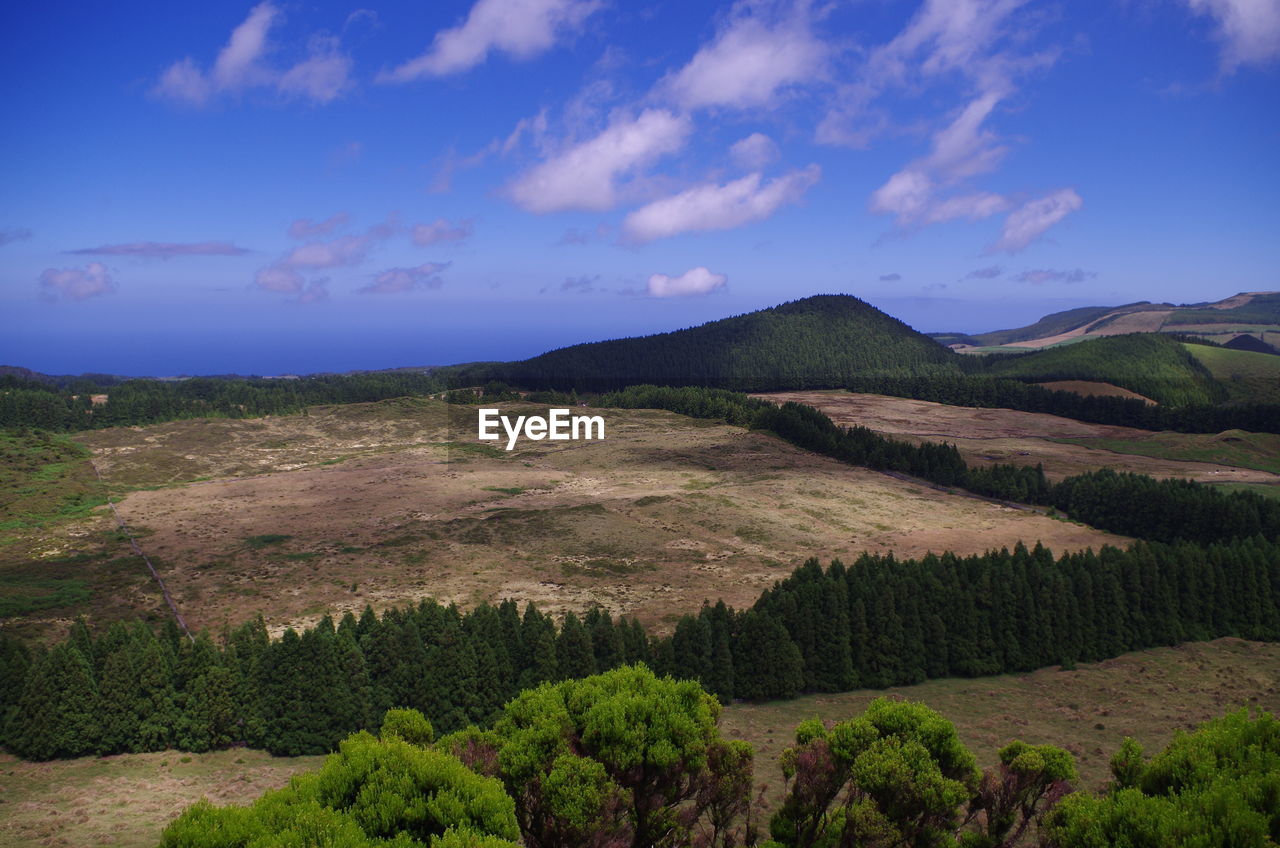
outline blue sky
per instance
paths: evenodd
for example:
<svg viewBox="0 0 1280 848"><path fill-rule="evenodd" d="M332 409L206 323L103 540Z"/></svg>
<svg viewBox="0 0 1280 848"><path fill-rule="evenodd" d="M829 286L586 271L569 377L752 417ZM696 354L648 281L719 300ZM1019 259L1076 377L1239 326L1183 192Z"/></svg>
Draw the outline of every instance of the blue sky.
<svg viewBox="0 0 1280 848"><path fill-rule="evenodd" d="M0 198L0 362L55 373L292 373L518 358L574 342L673 329L818 293L851 292L925 331L1013 327L1063 307L1144 300L1196 302L1280 286L1280 0L970 0L704 3L687 0L509 0L373 4L271 0L267 2L8 4L0 14L5 113L0 142L6 172Z"/></svg>

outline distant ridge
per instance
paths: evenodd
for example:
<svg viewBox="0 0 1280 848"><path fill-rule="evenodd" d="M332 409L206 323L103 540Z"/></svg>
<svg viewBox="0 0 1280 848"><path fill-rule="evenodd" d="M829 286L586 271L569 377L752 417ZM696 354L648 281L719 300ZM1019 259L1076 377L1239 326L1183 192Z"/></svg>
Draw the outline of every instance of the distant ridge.
<svg viewBox="0 0 1280 848"><path fill-rule="evenodd" d="M527 387L587 390L606 390L641 383L706 386L748 391L845 386L852 377L869 370L900 369L907 370L954 363L954 355L934 340L851 295L820 295L686 329L648 336L582 344L554 350L531 359L487 368L483 376Z"/></svg>
<svg viewBox="0 0 1280 848"><path fill-rule="evenodd" d="M1193 335L1223 343L1244 333L1265 342L1267 334L1280 334L1280 292L1245 292L1216 302L1178 305L1143 301L1115 307L1083 307L1047 315L1035 323L1024 327L977 334L951 333L932 333L932 338L959 351L975 348L1006 347L1024 349L1036 349L1085 339L1139 333L1172 333Z"/></svg>

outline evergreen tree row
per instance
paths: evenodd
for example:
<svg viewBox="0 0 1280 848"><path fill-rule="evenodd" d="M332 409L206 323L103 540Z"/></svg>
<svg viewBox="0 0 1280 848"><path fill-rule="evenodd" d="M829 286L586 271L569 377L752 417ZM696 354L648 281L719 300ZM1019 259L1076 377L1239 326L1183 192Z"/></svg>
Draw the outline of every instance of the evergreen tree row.
<svg viewBox="0 0 1280 848"><path fill-rule="evenodd" d="M1218 433L1232 428L1255 432L1280 432L1280 407L1274 404L1242 404L1238 405L1192 404L1180 406L1152 405L1140 399L1108 396L1084 396L1071 392L1051 390L1039 385L1010 378L985 375L891 374L860 374L845 385L850 391L893 396L953 405L983 408L1000 408L1048 414L1093 423L1190 433Z"/></svg>
<svg viewBox="0 0 1280 848"><path fill-rule="evenodd" d="M831 692L914 684L930 678L983 676L1101 660L1134 650L1228 636L1267 641L1280 640L1280 543L1253 537L1216 545L1137 543L1129 551L1110 547L1054 557L1046 548L1018 546L977 556L928 555L916 561L866 554L848 567L836 560L825 571L814 558L765 593L750 610L735 612L721 603L680 619L673 636L654 645L654 658L668 661L673 675L695 678L724 700L790 698L802 692Z"/></svg>
<svg viewBox="0 0 1280 848"><path fill-rule="evenodd" d="M42 759L177 748L197 752L241 743L282 755L324 754L354 730L375 728L372 723L392 708L414 708L432 716L435 726L446 732L487 722L519 691L550 681L580 678L628 663L652 663L650 640L636 621L613 621L607 612L594 608L582 619L568 613L559 627L530 604L521 615L513 601L464 613L427 600L415 607L389 610L379 617L369 608L358 618L348 613L336 625L329 617L301 633L288 629L280 639L270 640L261 619L225 633L219 645L205 633L191 643L170 625L158 635L144 623L116 623L96 635L80 620L66 640L47 651L32 650L16 639L0 637L0 704L5 746L23 757Z"/></svg>
<svg viewBox="0 0 1280 848"><path fill-rule="evenodd" d="M1280 641L1280 543L1252 536L1217 545L1138 543L1127 551L1110 547L1056 557L1040 545L965 557L946 554L911 561L865 554L849 567L835 561L825 570L813 559L761 596L751 609L735 611L720 602L680 620L671 636L653 640L635 620L614 622L605 610L566 615L560 627L530 604L521 616L512 600L463 613L431 601L377 616L370 610L272 641L260 619L224 634L220 645L205 635L189 643L170 625L158 636L145 624L114 624L96 636L80 621L66 640L46 652L0 638L0 700L7 748L31 759L179 748L196 752L240 743L286 756L327 752L352 731L370 728L390 708L414 708L432 716L443 731L488 724L512 696L544 682L581 678L626 664L643 663L661 674L692 678L723 700L791 698L802 692L830 692L913 684L929 678L988 675L1105 659L1133 650L1225 636Z"/></svg>
<svg viewBox="0 0 1280 848"><path fill-rule="evenodd" d="M820 411L791 401L780 406L725 390L639 386L602 396L599 405L629 408L661 408L696 417L721 419L736 425L769 431L800 447L856 465L913 475L943 486L956 486L982 495L1024 503L1052 506L1081 521L1106 530L1150 540L1210 543L1259 534L1269 539L1280 537L1280 502L1251 492L1227 492L1186 480L1156 480L1148 476L1104 470L1086 473L1050 485L1041 467L1001 464L978 468L967 466L956 447L945 443L908 444L861 427L841 428Z"/></svg>
<svg viewBox="0 0 1280 848"><path fill-rule="evenodd" d="M33 427L56 431L71 431L209 417L252 418L266 415L298 413L310 405L367 402L439 392L448 387L444 376L417 372L400 371L358 374L309 376L292 379L241 378L193 378L178 380L133 379L100 386L81 379L63 386L6 375L0 376L0 427ZM96 394L106 394L106 402L96 406L91 399Z"/></svg>

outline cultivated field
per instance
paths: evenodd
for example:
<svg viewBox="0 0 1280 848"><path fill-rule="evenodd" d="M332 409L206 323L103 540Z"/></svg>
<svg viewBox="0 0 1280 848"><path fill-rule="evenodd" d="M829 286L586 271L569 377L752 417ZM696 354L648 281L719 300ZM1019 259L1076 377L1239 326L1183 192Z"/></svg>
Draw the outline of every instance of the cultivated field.
<svg viewBox="0 0 1280 848"><path fill-rule="evenodd" d="M247 421L191 421L82 434L122 515L162 574L189 624L216 630L260 613L274 630L315 621L321 614L404 603L431 596L466 606L510 597L559 612L599 604L662 630L707 599L744 607L809 556L850 559L867 550L909 556L946 549L969 554L1021 539L1063 551L1126 541L1089 528L899 480L798 450L769 435L658 411L606 410L607 439L594 442L522 442L510 453L475 440L475 411L421 399L312 409L309 415ZM110 576L110 593L94 592L86 608L100 618L161 611L159 594L101 509L89 517L31 531L5 547L14 569L25 551L38 561L69 562L92 588ZM27 629L63 629L72 609L51 608L8 621ZM534 411L536 406L505 404L507 412Z"/></svg>
<svg viewBox="0 0 1280 848"><path fill-rule="evenodd" d="M994 763L997 749L1013 738L1065 746L1075 754L1085 788L1098 789L1108 778L1107 761L1126 734L1139 740L1150 755L1166 744L1174 732L1243 705L1280 710L1280 645L1222 639L1212 642L1143 651L1070 671L1047 669L1026 675L926 682L918 686L807 697L785 702L728 705L721 724L727 736L749 739L756 747L756 784L768 784L766 800L775 805L783 786L776 757L792 740L793 727L808 717L839 721L857 714L876 696L924 701L952 721L983 767ZM267 789L284 785L292 774L319 768L321 757L273 758L261 752L240 749L202 754L167 752L28 764L0 754L0 846L29 846L141 848L155 845L165 824L191 803L204 796L219 804L247 803Z"/></svg>
<svg viewBox="0 0 1280 848"><path fill-rule="evenodd" d="M838 391L776 392L756 396L780 402L795 401L819 408L841 426L858 425L908 441L943 441L954 444L971 465L1006 463L1033 465L1041 462L1051 481L1104 467L1156 476L1186 478L1208 483L1280 485L1280 436L1229 431L1217 435L1160 433L1133 428L1086 423L1051 415L1002 409L958 407L923 401Z"/></svg>

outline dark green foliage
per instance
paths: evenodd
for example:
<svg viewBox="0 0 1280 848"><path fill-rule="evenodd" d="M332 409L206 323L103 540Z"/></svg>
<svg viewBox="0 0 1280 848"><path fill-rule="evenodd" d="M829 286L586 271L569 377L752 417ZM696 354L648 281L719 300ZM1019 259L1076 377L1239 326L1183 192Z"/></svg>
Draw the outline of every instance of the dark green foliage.
<svg viewBox="0 0 1280 848"><path fill-rule="evenodd" d="M719 703L693 682L658 678L644 666L624 666L593 677L528 689L507 705L496 726L498 772L514 800L524 842L530 848L626 845L655 847L689 845L701 818L714 807L721 833L733 827L734 812L744 810L750 787L750 751L721 739L717 726Z"/></svg>
<svg viewBox="0 0 1280 848"><path fill-rule="evenodd" d="M1145 333L1098 338L1010 357L992 358L985 370L989 374L1043 382L1066 380L1080 380L1106 382L1134 391L1164 405L1177 406L1218 402L1225 398L1225 391L1216 384L1208 370L1193 357L1179 341L1156 334Z"/></svg>
<svg viewBox="0 0 1280 848"><path fill-rule="evenodd" d="M519 837L511 801L497 780L477 775L449 754L415 745L394 734L378 739L362 731L341 742L340 752L329 757L319 772L295 777L286 788L267 793L249 807L216 808L204 800L189 808L163 832L161 848L240 848L244 846L333 846L339 848L373 848L379 846L450 848L516 848Z"/></svg>
<svg viewBox="0 0 1280 848"><path fill-rule="evenodd" d="M553 351L523 362L495 366L475 372L526 387L605 391L639 383L728 388L746 391L838 387L862 371L893 367L908 368L953 362L957 356L922 334L850 295L817 296L671 333L578 345Z"/></svg>
<svg viewBox="0 0 1280 848"><path fill-rule="evenodd" d="M1081 793L1068 796L1049 813L1042 829L1042 844L1054 848L1105 848L1116 845L1144 848L1191 845L1207 848L1270 848L1280 837L1280 722L1265 711L1252 718L1245 709L1204 724L1193 733L1179 733L1166 749L1144 766L1140 750L1128 743L1113 760L1118 782L1110 796L1097 797Z"/></svg>
<svg viewBox="0 0 1280 848"><path fill-rule="evenodd" d="M1271 539L1280 538L1280 502L1249 492L1225 493L1218 489L1186 480L1156 480L1147 476L1104 469L1068 478L1053 487L1049 500L1055 507L1088 524L1117 533L1159 541L1187 541L1208 542L1259 535Z"/></svg>
<svg viewBox="0 0 1280 848"><path fill-rule="evenodd" d="M441 376L406 371L336 375L316 375L292 379L234 378L201 377L175 381L144 379L113 381L108 385L64 386L7 375L0 376L0 428L26 426L56 431L73 431L115 426L145 424L192 418L253 418L265 415L297 413L312 405L379 401L391 398L436 393L448 386ZM90 393L107 393L107 402L99 406L91 405Z"/></svg>
<svg viewBox="0 0 1280 848"><path fill-rule="evenodd" d="M815 720L802 723L796 731L796 745L781 756L789 793L769 824L773 839L789 848L834 845L908 845L921 847L955 845L953 836L960 823L959 807L976 795L980 778L973 755L963 746L950 722L922 704L876 699L862 716L827 728Z"/></svg>
<svg viewBox="0 0 1280 848"><path fill-rule="evenodd" d="M27 676L16 710L12 713L6 735L6 744L15 754L32 759L46 759L81 756L95 751L100 737L98 693L90 663L71 641L56 646L33 666Z"/></svg>

